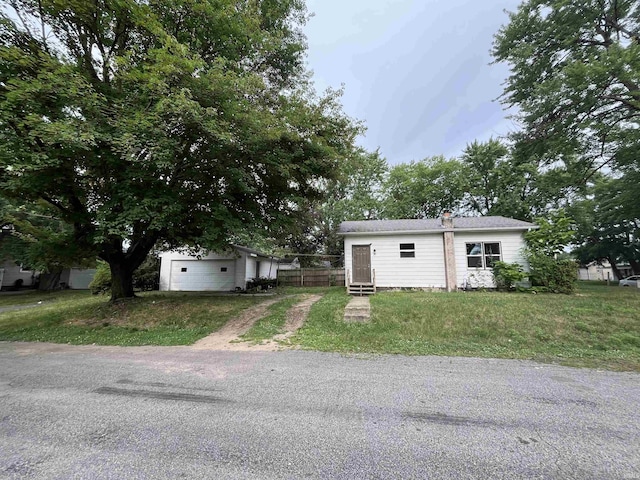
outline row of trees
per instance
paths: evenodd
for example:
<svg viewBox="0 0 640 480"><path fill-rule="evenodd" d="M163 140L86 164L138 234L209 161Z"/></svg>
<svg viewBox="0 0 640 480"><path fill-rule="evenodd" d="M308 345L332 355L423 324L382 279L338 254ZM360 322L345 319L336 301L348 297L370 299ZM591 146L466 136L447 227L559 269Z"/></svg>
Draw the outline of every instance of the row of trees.
<svg viewBox="0 0 640 480"><path fill-rule="evenodd" d="M3 246L39 267L51 269L101 258L111 267L113 300L133 295L132 275L153 248L177 247L220 249L232 242L281 247L293 252L338 254L342 245L335 233L341 220L434 217L446 209L462 214L501 215L528 220L562 207L578 226L581 260L629 261L637 271L640 206L636 199L640 168L640 61L640 6L634 0L527 0L511 15L509 23L497 33L492 50L495 60L511 66L502 101L517 110L522 130L504 141L472 142L458 160L436 157L390 167L378 152L367 152L353 146L362 126L342 113L339 91L316 94L304 65L305 41L301 29L308 17L303 0L149 0L94 1L10 0L0 15L0 211L3 227L11 225L13 236Z"/></svg>

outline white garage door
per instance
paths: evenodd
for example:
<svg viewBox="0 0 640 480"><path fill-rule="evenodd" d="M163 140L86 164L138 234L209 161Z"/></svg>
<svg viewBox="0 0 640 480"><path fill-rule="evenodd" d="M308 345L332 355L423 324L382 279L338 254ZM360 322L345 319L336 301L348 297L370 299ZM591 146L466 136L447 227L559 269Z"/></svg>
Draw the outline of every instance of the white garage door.
<svg viewBox="0 0 640 480"><path fill-rule="evenodd" d="M235 281L234 260L173 260L171 264L170 290L177 291L227 291L234 290L235 286Z"/></svg>

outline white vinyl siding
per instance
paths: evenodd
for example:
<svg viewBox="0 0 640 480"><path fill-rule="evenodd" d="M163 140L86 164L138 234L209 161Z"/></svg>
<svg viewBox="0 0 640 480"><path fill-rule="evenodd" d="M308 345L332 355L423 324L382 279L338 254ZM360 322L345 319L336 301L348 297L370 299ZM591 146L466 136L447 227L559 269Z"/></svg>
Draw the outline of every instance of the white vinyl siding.
<svg viewBox="0 0 640 480"><path fill-rule="evenodd" d="M519 231L499 231L495 232L484 232L480 233L466 232L455 232L454 243L454 247L456 262L456 268L458 287L463 288L467 282L471 287L476 287L495 288L495 283L493 277L492 269L484 266L485 258L482 259L483 267L479 268L468 266L467 244L478 243L488 244L497 243L500 245L500 256L502 261L509 263L519 263L527 270L528 266L522 255L522 248L524 247L523 232ZM485 257L484 247L481 255Z"/></svg>
<svg viewBox="0 0 640 480"><path fill-rule="evenodd" d="M345 269L350 270L350 276L353 277L352 253L352 245L370 245L371 257L371 267L375 272L375 279L377 287L386 288L404 287L409 288L445 288L445 276L443 242L442 233L410 235L355 235L345 236ZM400 244L414 244L415 257L400 257Z"/></svg>

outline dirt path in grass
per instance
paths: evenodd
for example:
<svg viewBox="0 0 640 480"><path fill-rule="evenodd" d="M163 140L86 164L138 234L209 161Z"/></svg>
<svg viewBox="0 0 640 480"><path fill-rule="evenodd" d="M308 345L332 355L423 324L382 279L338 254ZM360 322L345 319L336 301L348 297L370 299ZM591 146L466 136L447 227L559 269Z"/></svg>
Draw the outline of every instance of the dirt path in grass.
<svg viewBox="0 0 640 480"><path fill-rule="evenodd" d="M253 344L249 342L238 341L240 336L247 331L260 319L266 315L268 308L286 297L281 297L263 302L242 312L239 316L229 321L219 330L196 342L193 347L197 349L203 349L237 351L271 351L286 348L277 342L285 340L295 333L303 324L313 304L322 298L322 295L311 295L289 309L285 326L285 333L278 335L272 339L259 344Z"/></svg>

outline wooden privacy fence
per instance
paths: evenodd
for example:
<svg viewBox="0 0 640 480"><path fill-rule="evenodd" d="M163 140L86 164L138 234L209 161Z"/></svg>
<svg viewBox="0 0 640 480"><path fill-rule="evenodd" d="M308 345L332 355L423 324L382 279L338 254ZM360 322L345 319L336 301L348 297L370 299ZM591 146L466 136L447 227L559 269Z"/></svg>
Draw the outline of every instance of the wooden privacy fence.
<svg viewBox="0 0 640 480"><path fill-rule="evenodd" d="M292 270L278 270L277 280L279 286L317 287L326 286L345 286L345 269L319 268L302 268Z"/></svg>

